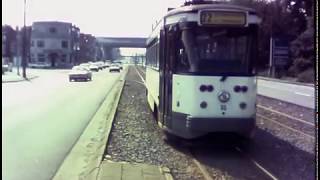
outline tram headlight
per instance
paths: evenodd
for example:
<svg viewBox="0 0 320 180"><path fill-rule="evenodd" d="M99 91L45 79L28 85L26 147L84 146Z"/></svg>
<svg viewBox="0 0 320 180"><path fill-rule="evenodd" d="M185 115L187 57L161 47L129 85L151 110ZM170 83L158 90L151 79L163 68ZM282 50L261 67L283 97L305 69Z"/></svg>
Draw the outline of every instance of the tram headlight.
<svg viewBox="0 0 320 180"><path fill-rule="evenodd" d="M241 88L243 92L247 92L248 88L247 86L242 86Z"/></svg>
<svg viewBox="0 0 320 180"><path fill-rule="evenodd" d="M207 90L207 86L205 85L201 85L199 89L200 89L201 92L203 92Z"/></svg>
<svg viewBox="0 0 320 180"><path fill-rule="evenodd" d="M208 85L207 88L208 91L211 92L215 89L214 88L212 85Z"/></svg>
<svg viewBox="0 0 320 180"><path fill-rule="evenodd" d="M240 92L241 88L239 85L235 85L237 86L234 86L234 91L236 92Z"/></svg>
<svg viewBox="0 0 320 180"><path fill-rule="evenodd" d="M200 103L200 107L204 109L205 108L207 107L207 102L203 101Z"/></svg>
<svg viewBox="0 0 320 180"><path fill-rule="evenodd" d="M207 92L212 92L214 89L215 88L211 85L201 85L199 88L200 91L202 92L209 91Z"/></svg>

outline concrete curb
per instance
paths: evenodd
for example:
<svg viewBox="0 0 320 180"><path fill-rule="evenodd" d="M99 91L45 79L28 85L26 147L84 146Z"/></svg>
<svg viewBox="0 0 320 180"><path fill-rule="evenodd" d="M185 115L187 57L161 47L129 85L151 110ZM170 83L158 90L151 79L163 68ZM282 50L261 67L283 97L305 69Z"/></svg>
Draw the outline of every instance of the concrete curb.
<svg viewBox="0 0 320 180"><path fill-rule="evenodd" d="M128 71L128 67L124 69L125 72L119 77L118 81L107 94L105 99L94 116L91 120L89 124L72 149L60 167L55 175L52 179L55 180L90 180L96 179L103 156L104 152L109 136L112 127L113 121L116 111L122 92L124 85L126 75Z"/></svg>
<svg viewBox="0 0 320 180"><path fill-rule="evenodd" d="M12 83L16 82L29 81L33 79L40 77L38 76L33 76L31 77L26 79L12 80L2 80L2 83Z"/></svg>
<svg viewBox="0 0 320 180"><path fill-rule="evenodd" d="M282 83L293 84L304 86L314 87L314 84L306 83L297 82L284 80L272 78L265 77L261 76L257 76L259 80L260 79L270 81L278 82Z"/></svg>

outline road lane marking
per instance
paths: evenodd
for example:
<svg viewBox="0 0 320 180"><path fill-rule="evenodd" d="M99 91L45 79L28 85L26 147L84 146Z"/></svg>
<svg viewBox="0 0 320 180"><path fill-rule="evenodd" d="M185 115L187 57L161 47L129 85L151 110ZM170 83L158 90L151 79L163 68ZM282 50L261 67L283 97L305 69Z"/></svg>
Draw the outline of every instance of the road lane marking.
<svg viewBox="0 0 320 180"><path fill-rule="evenodd" d="M311 97L311 95L309 94L297 92L294 92L294 94L305 96Z"/></svg>

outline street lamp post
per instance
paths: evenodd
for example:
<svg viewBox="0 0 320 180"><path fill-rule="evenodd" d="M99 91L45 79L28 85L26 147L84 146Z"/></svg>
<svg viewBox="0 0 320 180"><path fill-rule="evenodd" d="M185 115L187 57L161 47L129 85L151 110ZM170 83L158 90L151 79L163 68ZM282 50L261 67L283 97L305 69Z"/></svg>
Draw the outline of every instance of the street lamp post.
<svg viewBox="0 0 320 180"><path fill-rule="evenodd" d="M22 72L23 78L27 78L26 75L26 64L27 66L26 57L26 0L24 0L24 18L23 33L22 48Z"/></svg>

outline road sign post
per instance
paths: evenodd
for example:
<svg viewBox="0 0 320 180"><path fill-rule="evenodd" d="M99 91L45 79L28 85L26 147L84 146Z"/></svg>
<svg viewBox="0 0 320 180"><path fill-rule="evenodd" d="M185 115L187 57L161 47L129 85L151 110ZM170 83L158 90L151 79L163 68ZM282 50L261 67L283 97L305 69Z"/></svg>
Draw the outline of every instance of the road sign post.
<svg viewBox="0 0 320 180"><path fill-rule="evenodd" d="M279 36L277 37L271 37L270 40L270 54L269 65L270 69L269 74L271 77L275 77L275 74L277 74L285 68L289 63L289 39L283 36Z"/></svg>

